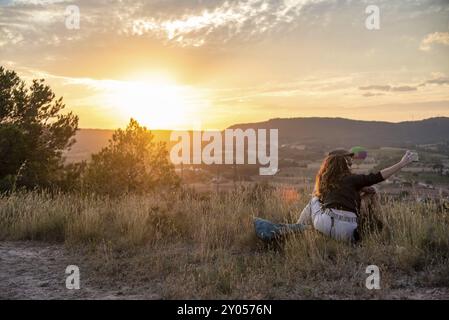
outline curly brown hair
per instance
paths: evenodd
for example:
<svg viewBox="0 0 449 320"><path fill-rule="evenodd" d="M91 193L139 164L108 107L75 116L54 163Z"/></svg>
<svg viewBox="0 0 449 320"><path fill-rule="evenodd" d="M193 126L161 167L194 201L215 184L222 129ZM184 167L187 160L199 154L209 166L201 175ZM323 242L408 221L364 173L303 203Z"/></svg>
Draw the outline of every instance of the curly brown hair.
<svg viewBox="0 0 449 320"><path fill-rule="evenodd" d="M330 192L338 187L338 185L342 178L350 174L350 169L346 157L342 155L330 155L325 158L316 176L315 187L314 195L321 200Z"/></svg>

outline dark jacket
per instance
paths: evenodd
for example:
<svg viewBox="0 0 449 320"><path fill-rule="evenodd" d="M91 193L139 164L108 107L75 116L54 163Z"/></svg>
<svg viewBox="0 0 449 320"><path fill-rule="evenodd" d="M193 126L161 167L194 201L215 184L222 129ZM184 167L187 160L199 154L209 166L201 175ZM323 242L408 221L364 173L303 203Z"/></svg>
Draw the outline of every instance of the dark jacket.
<svg viewBox="0 0 449 320"><path fill-rule="evenodd" d="M321 199L323 207L349 211L358 214L360 211L360 206L361 202L360 193L361 189L381 182L384 180L380 172L379 173L363 174L351 174L344 177L337 188L331 191Z"/></svg>

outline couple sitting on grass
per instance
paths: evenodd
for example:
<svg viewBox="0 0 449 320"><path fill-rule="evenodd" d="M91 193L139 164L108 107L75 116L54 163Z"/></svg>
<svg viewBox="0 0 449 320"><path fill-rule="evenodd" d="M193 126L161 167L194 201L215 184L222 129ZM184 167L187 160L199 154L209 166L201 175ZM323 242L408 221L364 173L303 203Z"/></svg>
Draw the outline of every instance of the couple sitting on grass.
<svg viewBox="0 0 449 320"><path fill-rule="evenodd" d="M312 199L303 210L296 224L275 224L263 219L255 218L255 227L257 236L265 241L279 240L283 236L292 232L304 230L311 226L323 234L337 240L357 243L367 231L380 230L383 226L381 220L376 217L377 197L376 189L372 186L385 180L413 161L414 154L408 150L400 161L394 165L384 169L377 173L363 174L355 174L351 172L352 161L354 154L345 150L338 149L330 152L324 160L316 177L315 187Z"/></svg>

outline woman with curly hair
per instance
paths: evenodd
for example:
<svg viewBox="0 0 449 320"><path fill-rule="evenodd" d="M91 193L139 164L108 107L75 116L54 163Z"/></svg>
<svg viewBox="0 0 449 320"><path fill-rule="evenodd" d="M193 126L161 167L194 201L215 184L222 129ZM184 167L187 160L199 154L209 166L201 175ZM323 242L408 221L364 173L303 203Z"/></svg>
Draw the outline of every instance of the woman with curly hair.
<svg viewBox="0 0 449 320"><path fill-rule="evenodd" d="M303 210L296 224L276 224L260 218L255 218L254 223L257 236L265 241L279 240L283 236L292 232L301 232L311 226L323 234L335 239L354 243L360 240L362 235L369 230L382 228L383 224L376 216L375 212L377 208L377 194L374 185L383 181L391 176L413 161L415 154L408 150L399 162L376 173L364 174L356 174L351 172L352 161L354 154L345 150L339 149L330 152L324 160L316 176L315 187L312 199Z"/></svg>
<svg viewBox="0 0 449 320"><path fill-rule="evenodd" d="M345 150L334 150L325 158L316 177L314 194L312 199L302 212L298 221L299 224L309 224L322 233L334 239L355 242L359 241L363 232L373 227L382 228L382 222L376 218L372 208L376 206L376 192L372 186L385 180L413 161L414 154L408 150L399 162L376 173L364 174L356 174L351 172L353 154Z"/></svg>

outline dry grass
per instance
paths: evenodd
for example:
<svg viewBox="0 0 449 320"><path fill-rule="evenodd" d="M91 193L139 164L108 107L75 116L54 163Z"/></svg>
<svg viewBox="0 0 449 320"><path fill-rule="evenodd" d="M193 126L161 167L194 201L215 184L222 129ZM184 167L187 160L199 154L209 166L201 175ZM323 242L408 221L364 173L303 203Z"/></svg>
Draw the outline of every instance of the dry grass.
<svg viewBox="0 0 449 320"><path fill-rule="evenodd" d="M252 187L243 187L234 192L218 194L198 194L186 191L176 193L139 196L130 195L112 199L102 197L61 194L52 195L40 192L17 193L0 198L0 239L60 241L73 248L80 248L91 257L93 267L98 277L107 277L137 285L150 284L165 298L333 298L390 297L394 290L410 290L421 287L449 287L449 274L447 265L449 258L449 214L434 204L417 204L388 202L383 205L381 215L390 227L389 232L369 235L360 246L354 247L328 239L313 231L291 237L280 250L266 249L254 236L251 216L255 215L281 222L294 222L308 199L308 194L296 194L290 189L275 189L265 185L257 185ZM365 289L366 267L374 263L380 268L382 290L369 290Z"/></svg>

